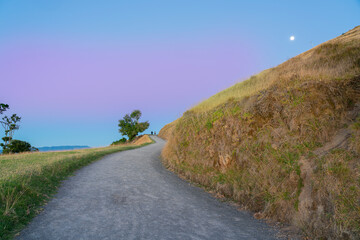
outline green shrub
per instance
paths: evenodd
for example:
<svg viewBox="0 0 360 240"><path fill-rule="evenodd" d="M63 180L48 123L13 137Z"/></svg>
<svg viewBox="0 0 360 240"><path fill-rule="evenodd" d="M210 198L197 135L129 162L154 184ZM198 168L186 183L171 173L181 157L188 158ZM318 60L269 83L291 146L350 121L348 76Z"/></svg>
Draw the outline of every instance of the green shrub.
<svg viewBox="0 0 360 240"><path fill-rule="evenodd" d="M31 146L31 144L25 141L17 140L12 140L6 147L3 151L3 154L12 153L17 153L34 151L38 151L38 149L34 147Z"/></svg>
<svg viewBox="0 0 360 240"><path fill-rule="evenodd" d="M122 144L126 143L127 139L123 137L124 138L119 139L121 140L114 141L111 145L115 145Z"/></svg>

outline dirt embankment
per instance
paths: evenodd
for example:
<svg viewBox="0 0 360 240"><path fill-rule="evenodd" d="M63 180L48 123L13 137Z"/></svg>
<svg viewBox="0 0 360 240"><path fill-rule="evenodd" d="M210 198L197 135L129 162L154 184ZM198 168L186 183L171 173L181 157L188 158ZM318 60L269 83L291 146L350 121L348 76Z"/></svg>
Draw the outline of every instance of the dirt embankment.
<svg viewBox="0 0 360 240"><path fill-rule="evenodd" d="M151 143L154 141L147 135L143 135L138 137L130 144L133 145L137 145L135 146L141 145L147 143Z"/></svg>
<svg viewBox="0 0 360 240"><path fill-rule="evenodd" d="M278 66L250 79L246 85L262 83L262 90L250 95L236 97L236 91L229 89L226 94L233 93L227 100L217 105L211 102L211 109L209 104L200 106L188 111L179 119L162 130L168 142L162 154L166 166L191 180L195 181L239 202L245 207L257 213L257 217L269 218L294 225L312 238L345 239L360 239L360 40L360 26L349 32L316 47Z"/></svg>

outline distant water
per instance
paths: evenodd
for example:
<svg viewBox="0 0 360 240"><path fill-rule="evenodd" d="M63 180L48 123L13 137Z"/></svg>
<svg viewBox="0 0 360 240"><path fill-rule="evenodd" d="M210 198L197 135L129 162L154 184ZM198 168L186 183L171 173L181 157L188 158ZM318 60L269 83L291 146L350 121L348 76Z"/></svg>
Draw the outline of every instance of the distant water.
<svg viewBox="0 0 360 240"><path fill-rule="evenodd" d="M43 147L38 147L39 151L43 152L52 151L62 151L69 150L82 149L91 148L88 146L47 146Z"/></svg>
<svg viewBox="0 0 360 240"><path fill-rule="evenodd" d="M70 150L81 149L92 148L88 146L46 146L44 147L40 147L38 148L40 152L57 151L63 151ZM0 149L0 153L2 153L2 149Z"/></svg>

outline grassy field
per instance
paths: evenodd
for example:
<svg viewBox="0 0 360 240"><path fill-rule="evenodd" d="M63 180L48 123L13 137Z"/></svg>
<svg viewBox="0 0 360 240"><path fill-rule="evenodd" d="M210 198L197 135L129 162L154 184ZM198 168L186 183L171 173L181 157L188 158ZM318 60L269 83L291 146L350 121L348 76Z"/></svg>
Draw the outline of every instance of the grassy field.
<svg viewBox="0 0 360 240"><path fill-rule="evenodd" d="M198 183L240 203L243 207L254 211L257 217L268 218L296 226L306 235L312 239L360 239L360 233L360 124L360 25L336 38L326 42L283 63L278 66L264 71L213 96L184 113L182 117L164 127L158 135L168 140L162 153L164 164L169 168L190 180Z"/></svg>
<svg viewBox="0 0 360 240"><path fill-rule="evenodd" d="M133 149L149 144L149 142L138 145L122 145L100 148L95 148L79 150L55 152L46 152L28 153L9 155L0 155L0 239L12 239L14 235L19 231L35 216L42 210L41 206L45 204L51 197L64 179L72 174L78 169L106 155L121 151Z"/></svg>

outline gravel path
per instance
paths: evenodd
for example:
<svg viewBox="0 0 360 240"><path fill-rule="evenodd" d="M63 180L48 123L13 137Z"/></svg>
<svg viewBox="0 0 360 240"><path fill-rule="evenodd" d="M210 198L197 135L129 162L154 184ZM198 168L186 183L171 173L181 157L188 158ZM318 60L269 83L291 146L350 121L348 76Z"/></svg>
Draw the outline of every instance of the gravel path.
<svg viewBox="0 0 360 240"><path fill-rule="evenodd" d="M233 206L219 201L201 189L193 186L182 180L172 173L163 168L159 159L160 152L165 143L161 138L153 137L156 143L138 149L121 152L110 155L76 172L76 174L64 182L55 197L44 207L44 211L38 215L16 239L59 239L63 240L72 239L76 240L87 239L101 240L110 239L182 239L275 239L275 231L262 222L255 219L249 213L236 210Z"/></svg>

